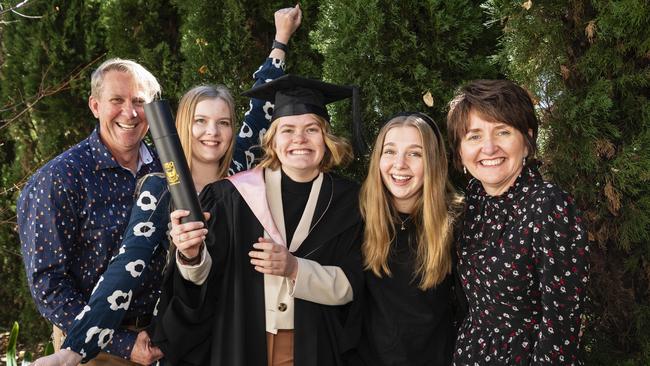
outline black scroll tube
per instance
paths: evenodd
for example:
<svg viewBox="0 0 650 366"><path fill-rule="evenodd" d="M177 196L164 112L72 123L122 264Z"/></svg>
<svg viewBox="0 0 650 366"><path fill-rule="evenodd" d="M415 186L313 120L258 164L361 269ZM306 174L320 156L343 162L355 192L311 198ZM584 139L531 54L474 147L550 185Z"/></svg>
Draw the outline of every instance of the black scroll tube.
<svg viewBox="0 0 650 366"><path fill-rule="evenodd" d="M168 102L164 100L158 100L144 105L145 112L156 149L159 155L175 208L191 211L189 215L181 219L182 223L194 221L204 221L200 205L190 171L181 145Z"/></svg>

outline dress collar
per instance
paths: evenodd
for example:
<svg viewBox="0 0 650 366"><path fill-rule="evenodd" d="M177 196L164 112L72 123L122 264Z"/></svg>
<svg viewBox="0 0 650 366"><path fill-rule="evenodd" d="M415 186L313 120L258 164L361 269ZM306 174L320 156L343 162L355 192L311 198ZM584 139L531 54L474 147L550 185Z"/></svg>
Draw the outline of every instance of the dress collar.
<svg viewBox="0 0 650 366"><path fill-rule="evenodd" d="M530 162L525 165L512 186L511 186L503 193L497 196L492 196L487 193L478 179L472 178L468 184L467 189L467 195L469 198L492 201L498 202L502 202L511 200L515 197L521 195L526 188L531 186L532 181L541 181L542 177L539 171L539 167L540 163L536 162Z"/></svg>

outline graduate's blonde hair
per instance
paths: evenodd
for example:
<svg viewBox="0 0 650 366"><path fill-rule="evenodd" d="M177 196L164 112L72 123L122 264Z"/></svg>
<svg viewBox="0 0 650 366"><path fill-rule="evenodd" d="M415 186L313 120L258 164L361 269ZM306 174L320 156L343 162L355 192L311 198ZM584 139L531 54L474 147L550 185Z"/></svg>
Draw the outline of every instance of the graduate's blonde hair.
<svg viewBox="0 0 650 366"><path fill-rule="evenodd" d="M330 124L321 116L314 114L309 114L317 121L321 129L325 146L325 152L318 169L322 172L328 172L335 167L347 165L354 157L351 145L345 138L334 135L331 130ZM270 127L264 135L261 144L264 154L259 166L263 168L269 168L274 170L280 167L281 163L274 149L274 141L280 119L286 117L281 117L271 123Z"/></svg>
<svg viewBox="0 0 650 366"><path fill-rule="evenodd" d="M391 270L388 265L388 259L396 233L397 212L390 192L383 183L380 170L380 162L385 138L389 130L399 127L413 127L418 130L422 140L423 154L422 158L424 167L423 186L418 196L411 216L416 229L416 250L417 254L413 273L414 279L419 279L418 287L423 290L434 287L441 283L451 271L452 265L451 245L453 238L453 224L460 202L460 197L456 194L447 177L447 157L444 145L424 119L416 114L393 117L379 131L371 156L368 175L362 186L360 196L360 209L365 222L365 233L362 248L365 269L370 270L378 277L391 276Z"/></svg>

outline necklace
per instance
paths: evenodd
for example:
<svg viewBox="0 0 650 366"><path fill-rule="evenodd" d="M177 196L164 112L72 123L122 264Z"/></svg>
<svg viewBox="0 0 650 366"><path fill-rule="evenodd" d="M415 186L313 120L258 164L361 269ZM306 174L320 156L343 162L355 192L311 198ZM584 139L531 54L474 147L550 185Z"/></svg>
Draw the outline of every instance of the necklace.
<svg viewBox="0 0 650 366"><path fill-rule="evenodd" d="M411 218L411 216L409 216L405 219L403 220L398 216L397 215L398 220L399 220L401 225L400 226L400 230L402 231L406 230L406 226L405 225Z"/></svg>

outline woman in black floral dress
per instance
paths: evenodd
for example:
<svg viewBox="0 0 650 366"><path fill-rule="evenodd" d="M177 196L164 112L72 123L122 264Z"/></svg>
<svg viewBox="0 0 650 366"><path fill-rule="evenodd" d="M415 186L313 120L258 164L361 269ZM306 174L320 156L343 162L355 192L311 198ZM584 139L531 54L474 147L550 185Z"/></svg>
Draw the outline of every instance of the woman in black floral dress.
<svg viewBox="0 0 650 366"><path fill-rule="evenodd" d="M462 88L450 104L448 119L448 133L456 167L472 175L466 193L466 206L457 244L458 271L469 305L469 312L459 330L454 358L454 365L568 365L579 364L579 341L582 307L587 279L588 266L586 257L588 250L586 234L572 198L554 184L543 181L534 159L538 124L531 99L521 87L504 80L478 80Z"/></svg>

